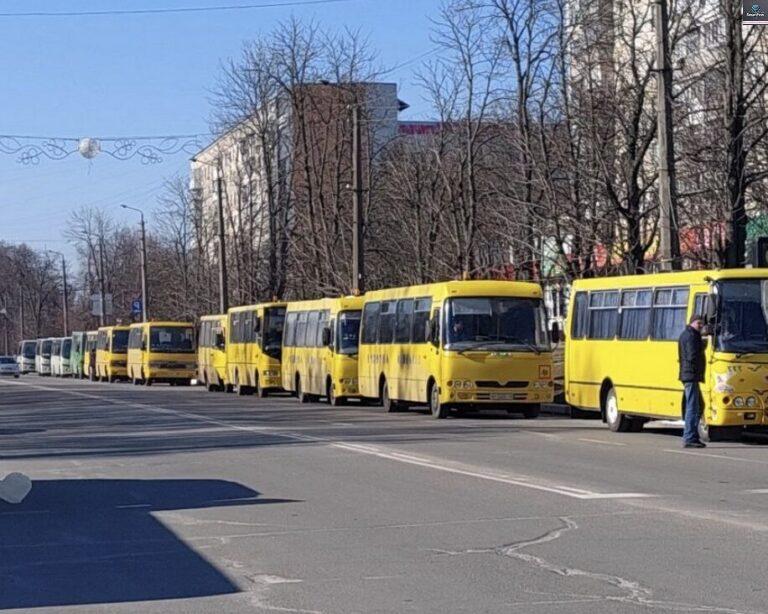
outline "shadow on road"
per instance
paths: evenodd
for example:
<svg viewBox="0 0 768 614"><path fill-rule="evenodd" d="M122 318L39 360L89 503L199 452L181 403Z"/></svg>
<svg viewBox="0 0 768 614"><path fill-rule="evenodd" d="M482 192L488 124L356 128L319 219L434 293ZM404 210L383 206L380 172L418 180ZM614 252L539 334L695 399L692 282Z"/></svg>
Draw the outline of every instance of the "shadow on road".
<svg viewBox="0 0 768 614"><path fill-rule="evenodd" d="M239 588L205 559L153 516L152 512L167 510L186 510L215 507L255 505L290 502L286 500L259 498L259 493L242 485L222 480L73 480L34 481L32 492L22 504L13 506L0 502L0 609L112 603L199 597L239 592Z"/></svg>

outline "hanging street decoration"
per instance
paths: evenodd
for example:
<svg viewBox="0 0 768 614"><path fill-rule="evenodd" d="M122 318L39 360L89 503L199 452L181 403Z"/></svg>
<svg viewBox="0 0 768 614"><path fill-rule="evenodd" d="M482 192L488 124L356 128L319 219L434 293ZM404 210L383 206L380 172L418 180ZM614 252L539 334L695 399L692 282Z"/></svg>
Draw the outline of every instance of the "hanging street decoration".
<svg viewBox="0 0 768 614"><path fill-rule="evenodd" d="M122 160L138 159L144 164L156 164L162 162L164 157L182 152L192 155L201 148L201 135L185 135L93 138L45 137L6 135L0 135L0 153L17 156L18 163L29 165L36 165L43 159L62 160L76 153L90 161L101 154L105 154L115 159Z"/></svg>

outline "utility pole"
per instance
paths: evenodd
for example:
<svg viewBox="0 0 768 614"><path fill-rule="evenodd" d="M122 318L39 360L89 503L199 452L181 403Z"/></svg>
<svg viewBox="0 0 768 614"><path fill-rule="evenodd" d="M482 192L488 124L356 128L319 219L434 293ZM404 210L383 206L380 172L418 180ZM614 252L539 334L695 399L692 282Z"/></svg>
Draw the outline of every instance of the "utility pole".
<svg viewBox="0 0 768 614"><path fill-rule="evenodd" d="M104 272L104 257L103 250L104 252L103 238L99 237L99 281L100 303L100 326L105 327L106 323L105 287Z"/></svg>
<svg viewBox="0 0 768 614"><path fill-rule="evenodd" d="M146 242L145 223L143 213L142 213L140 222L141 228L141 282L142 304L142 322L148 322L148 300L147 277L147 255Z"/></svg>
<svg viewBox="0 0 768 614"><path fill-rule="evenodd" d="M67 275L66 262L64 254L58 251L52 250L46 250L48 253L57 255L61 258L62 274L62 288L63 300L62 304L63 318L63 336L68 336L69 332L68 300L68 294Z"/></svg>
<svg viewBox="0 0 768 614"><path fill-rule="evenodd" d="M223 189L222 172L221 168L217 166L217 176L216 181L218 212L218 221L219 277L220 313L225 314L228 309L228 294L227 277L225 239L224 217L223 206Z"/></svg>
<svg viewBox="0 0 768 614"><path fill-rule="evenodd" d="M68 299L67 277L66 262L64 255L61 253L62 271L63 293L63 331L65 338L69 333Z"/></svg>
<svg viewBox="0 0 768 614"><path fill-rule="evenodd" d="M7 308L8 302L8 298L7 293L3 292L3 306L0 310L0 312L3 316L4 347L4 355L9 355L9 320Z"/></svg>
<svg viewBox="0 0 768 614"><path fill-rule="evenodd" d="M141 268L141 293L142 315L142 322L148 322L148 292L147 288L148 270L148 263L146 245L145 218L142 210L123 204L120 206L124 209L135 211L140 214L140 228L141 250L140 260Z"/></svg>
<svg viewBox="0 0 768 614"><path fill-rule="evenodd" d="M352 108L353 134L352 146L353 178L353 241L352 245L353 269L352 289L354 294L361 294L365 292L364 240L363 234L364 226L363 199L363 180L360 105L356 103Z"/></svg>
<svg viewBox="0 0 768 614"><path fill-rule="evenodd" d="M19 290L19 328L20 340L24 340L24 297L23 288L20 287Z"/></svg>
<svg viewBox="0 0 768 614"><path fill-rule="evenodd" d="M672 69L670 61L669 36L669 14L666 0L656 0L655 23L656 38L657 108L657 127L659 170L660 219L659 224L660 238L659 257L661 268L665 270L680 270L682 266L679 239L679 230L677 220L677 194L672 111Z"/></svg>

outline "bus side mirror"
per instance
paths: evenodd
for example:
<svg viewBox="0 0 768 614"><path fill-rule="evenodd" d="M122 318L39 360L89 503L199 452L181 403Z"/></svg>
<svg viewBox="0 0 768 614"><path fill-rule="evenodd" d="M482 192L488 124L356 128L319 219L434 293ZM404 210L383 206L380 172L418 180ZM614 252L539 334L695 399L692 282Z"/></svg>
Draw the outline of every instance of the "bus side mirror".
<svg viewBox="0 0 768 614"><path fill-rule="evenodd" d="M323 327L321 335L321 344L326 347L331 345L331 331L329 327Z"/></svg>
<svg viewBox="0 0 768 614"><path fill-rule="evenodd" d="M224 335L221 333L217 333L215 339L215 344L216 348L222 350L225 348L225 344Z"/></svg>
<svg viewBox="0 0 768 614"><path fill-rule="evenodd" d="M146 340L142 340L141 345L141 349L142 351L146 351L147 349L147 345Z"/></svg>
<svg viewBox="0 0 768 614"><path fill-rule="evenodd" d="M551 342L554 344L559 344L561 340L561 336L559 324L557 322L553 322L551 328Z"/></svg>
<svg viewBox="0 0 768 614"><path fill-rule="evenodd" d="M716 322L717 310L717 295L713 293L708 295L706 303L706 324L711 326Z"/></svg>
<svg viewBox="0 0 768 614"><path fill-rule="evenodd" d="M259 333L261 330L261 318L256 318L254 322L254 332Z"/></svg>

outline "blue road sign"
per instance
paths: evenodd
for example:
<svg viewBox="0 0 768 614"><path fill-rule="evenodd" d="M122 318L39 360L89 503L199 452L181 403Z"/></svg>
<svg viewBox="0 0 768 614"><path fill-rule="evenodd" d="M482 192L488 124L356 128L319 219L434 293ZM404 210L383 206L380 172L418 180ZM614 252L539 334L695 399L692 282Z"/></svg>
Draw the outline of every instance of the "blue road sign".
<svg viewBox="0 0 768 614"><path fill-rule="evenodd" d="M142 303L140 299L133 299L131 309L132 313L138 315L142 313Z"/></svg>

